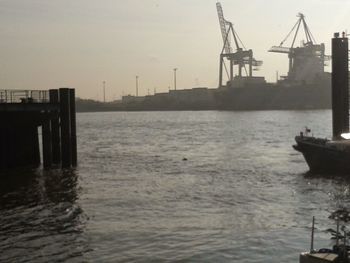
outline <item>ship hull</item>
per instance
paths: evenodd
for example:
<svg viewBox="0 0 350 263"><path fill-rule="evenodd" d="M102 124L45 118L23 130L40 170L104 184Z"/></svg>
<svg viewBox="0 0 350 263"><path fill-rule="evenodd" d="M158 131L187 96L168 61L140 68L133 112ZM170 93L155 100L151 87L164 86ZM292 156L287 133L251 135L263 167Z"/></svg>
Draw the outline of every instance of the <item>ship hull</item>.
<svg viewBox="0 0 350 263"><path fill-rule="evenodd" d="M346 150L335 147L328 144L329 141L325 139L318 139L313 137L299 136L295 136L296 145L293 145L294 149L302 153L309 167L311 172L315 173L332 174L350 174L350 152Z"/></svg>
<svg viewBox="0 0 350 263"><path fill-rule="evenodd" d="M265 82L259 83L248 83L239 86L229 85L223 86L215 89L204 88L206 87L181 90L171 90L167 93L158 93L144 97L124 96L122 102L110 109L116 110L135 111L160 111L183 110L226 110L235 111L258 110L298 110L321 109L331 109L331 81L330 74L324 72L318 79L311 83L297 83L290 81L280 81L274 84ZM77 104L78 109L80 104Z"/></svg>
<svg viewBox="0 0 350 263"><path fill-rule="evenodd" d="M269 84L253 85L237 88L220 88L216 93L216 99L217 107L222 110L296 110L319 109L331 109L331 86L330 79L325 78L323 81L320 81L311 85L300 85L284 86L280 84L273 85Z"/></svg>

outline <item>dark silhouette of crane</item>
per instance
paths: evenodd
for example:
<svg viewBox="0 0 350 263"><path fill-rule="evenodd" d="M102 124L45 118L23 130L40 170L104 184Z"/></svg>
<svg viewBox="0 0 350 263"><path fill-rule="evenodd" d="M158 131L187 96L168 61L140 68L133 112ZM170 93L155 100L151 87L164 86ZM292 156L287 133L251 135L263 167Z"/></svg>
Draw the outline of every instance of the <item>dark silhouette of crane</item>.
<svg viewBox="0 0 350 263"><path fill-rule="evenodd" d="M221 88L223 80L223 69L224 67L230 84L234 78L234 66L238 67L238 78L244 78L243 73L243 69L245 74L245 78L252 78L252 71L258 67L262 65L262 61L259 61L253 58L253 51L250 49L246 50L243 44L238 35L234 29L232 23L226 20L225 20L221 4L218 1L216 4L219 21L223 40L223 47L220 56L219 88L220 86ZM229 72L225 64L225 58L229 61L230 66L229 67ZM235 46L235 50L233 50L231 43L231 37L233 37ZM247 72L246 65L248 65L248 70Z"/></svg>
<svg viewBox="0 0 350 263"><path fill-rule="evenodd" d="M288 76L283 78L295 82L301 82L310 83L314 81L320 74L324 73L325 62L330 60L330 56L325 55L325 47L323 43L317 44L305 20L305 16L301 13L297 14L298 20L290 31L280 44L279 46L274 46L270 48L269 52L282 53L288 54L289 60L289 67ZM297 36L300 31L300 27L304 29L305 38L302 42L300 47L294 47ZM282 46L286 41L293 33L293 39L290 47Z"/></svg>

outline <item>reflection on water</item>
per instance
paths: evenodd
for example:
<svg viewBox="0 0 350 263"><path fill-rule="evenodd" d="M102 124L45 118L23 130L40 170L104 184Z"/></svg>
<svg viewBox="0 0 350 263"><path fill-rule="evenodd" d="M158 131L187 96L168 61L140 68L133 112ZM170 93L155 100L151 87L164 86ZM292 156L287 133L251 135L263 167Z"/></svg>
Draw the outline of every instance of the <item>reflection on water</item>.
<svg viewBox="0 0 350 263"><path fill-rule="evenodd" d="M53 170L49 171L37 170L21 170L1 174L0 197L0 262L45 261L49 258L58 260L64 260L69 258L80 257L89 250L83 231L88 218L84 213L77 201L78 197L79 188L77 180L77 175L75 170Z"/></svg>

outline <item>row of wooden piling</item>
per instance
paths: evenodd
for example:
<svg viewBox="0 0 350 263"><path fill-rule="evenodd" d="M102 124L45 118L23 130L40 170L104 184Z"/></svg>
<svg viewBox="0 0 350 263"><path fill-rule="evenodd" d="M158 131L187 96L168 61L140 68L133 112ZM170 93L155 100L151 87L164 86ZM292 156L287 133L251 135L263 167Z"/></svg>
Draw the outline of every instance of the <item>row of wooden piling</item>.
<svg viewBox="0 0 350 263"><path fill-rule="evenodd" d="M56 166L60 164L64 168L73 167L77 165L77 147L76 124L75 95L75 89L62 88L58 89L49 90L49 104L59 104L58 110L49 113L43 121L42 126L43 159L44 168L49 168L54 165Z"/></svg>

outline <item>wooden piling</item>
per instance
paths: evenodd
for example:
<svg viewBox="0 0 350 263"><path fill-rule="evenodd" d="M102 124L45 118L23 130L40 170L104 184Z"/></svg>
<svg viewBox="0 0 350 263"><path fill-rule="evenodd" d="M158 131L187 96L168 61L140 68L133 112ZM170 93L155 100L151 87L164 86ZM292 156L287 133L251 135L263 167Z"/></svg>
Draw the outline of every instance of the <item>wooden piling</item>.
<svg viewBox="0 0 350 263"><path fill-rule="evenodd" d="M33 156L33 160L32 162L37 168L40 164L40 154L39 137L38 128L36 124L31 126L31 134L29 135L30 137L26 140L28 140L32 141L31 154ZM25 143L27 142L22 142Z"/></svg>
<svg viewBox="0 0 350 263"><path fill-rule="evenodd" d="M42 127L42 135L43 155L43 164L44 168L50 168L52 165L52 136L51 123L49 119L48 119L44 121Z"/></svg>
<svg viewBox="0 0 350 263"><path fill-rule="evenodd" d="M71 127L70 112L70 93L68 88L61 88L59 89L60 111L61 134L61 154L62 166L63 168L67 168L71 167L72 161Z"/></svg>
<svg viewBox="0 0 350 263"><path fill-rule="evenodd" d="M53 164L60 164L61 162L61 142L60 129L59 118L59 114L56 110L52 115L51 119L51 123L52 143L52 160ZM49 91L49 99L51 104L58 104L59 102L59 94L57 89L53 90L54 89L50 90Z"/></svg>
<svg viewBox="0 0 350 263"><path fill-rule="evenodd" d="M349 107L349 90L348 83L349 85L348 74L348 39L345 35L341 37L337 34L332 40L332 110L333 132L333 138L340 138L340 134L349 132L349 115L348 111Z"/></svg>
<svg viewBox="0 0 350 263"><path fill-rule="evenodd" d="M69 96L70 98L70 118L71 124L70 122L71 134L71 142L72 160L72 166L77 166L77 145L76 126L76 119L75 100L75 89L71 89L69 90L70 92Z"/></svg>

